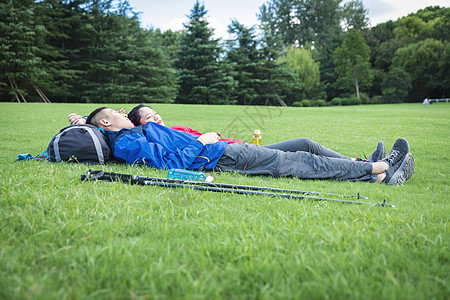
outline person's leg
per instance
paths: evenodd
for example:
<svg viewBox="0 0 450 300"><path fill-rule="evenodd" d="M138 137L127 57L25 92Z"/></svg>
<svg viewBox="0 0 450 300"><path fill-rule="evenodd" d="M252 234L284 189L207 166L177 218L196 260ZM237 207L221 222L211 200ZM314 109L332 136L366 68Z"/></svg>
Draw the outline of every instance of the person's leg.
<svg viewBox="0 0 450 300"><path fill-rule="evenodd" d="M338 158L351 159L351 158L336 152L323 146L318 143L307 138L298 138L262 146L266 148L279 150L287 152L292 152L303 151L322 156L333 157Z"/></svg>
<svg viewBox="0 0 450 300"><path fill-rule="evenodd" d="M247 144L232 144L228 145L223 156L219 161L216 168L222 171L237 171L249 175L269 175L275 177L288 177L292 176L304 179L325 179L348 180L358 180L374 182L378 179L378 174L373 174L374 169L372 163L362 162L339 158L332 158L324 156L318 156L304 151L288 152ZM383 165L380 162L375 171L381 171ZM387 164L383 166L389 168Z"/></svg>

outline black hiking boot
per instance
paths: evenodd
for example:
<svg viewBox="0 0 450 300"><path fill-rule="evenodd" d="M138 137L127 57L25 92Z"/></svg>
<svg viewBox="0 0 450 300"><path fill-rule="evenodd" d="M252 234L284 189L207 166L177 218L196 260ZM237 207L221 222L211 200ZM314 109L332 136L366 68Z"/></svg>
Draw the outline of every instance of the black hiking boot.
<svg viewBox="0 0 450 300"><path fill-rule="evenodd" d="M366 161L367 162L376 162L381 160L386 157L386 151L385 146L383 141L379 141L377 145L377 148L373 153Z"/></svg>
<svg viewBox="0 0 450 300"><path fill-rule="evenodd" d="M398 162L403 160L406 155L406 154L410 153L410 148L408 143L405 139L401 138L395 142L393 147L391 151L388 156L381 160L389 164L390 168L391 167L395 166Z"/></svg>

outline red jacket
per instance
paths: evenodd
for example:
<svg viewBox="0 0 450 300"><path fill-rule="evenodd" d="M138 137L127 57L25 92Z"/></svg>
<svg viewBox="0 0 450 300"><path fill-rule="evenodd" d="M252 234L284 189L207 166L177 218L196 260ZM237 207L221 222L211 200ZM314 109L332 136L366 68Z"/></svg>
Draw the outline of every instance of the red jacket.
<svg viewBox="0 0 450 300"><path fill-rule="evenodd" d="M197 136L201 136L203 134L191 128L180 125L175 125L177 126L172 126L171 129L177 130ZM230 138L224 138L219 140L220 141L225 141L229 143L229 144L236 143L243 143L245 142L236 139ZM219 135L220 137L220 134Z"/></svg>

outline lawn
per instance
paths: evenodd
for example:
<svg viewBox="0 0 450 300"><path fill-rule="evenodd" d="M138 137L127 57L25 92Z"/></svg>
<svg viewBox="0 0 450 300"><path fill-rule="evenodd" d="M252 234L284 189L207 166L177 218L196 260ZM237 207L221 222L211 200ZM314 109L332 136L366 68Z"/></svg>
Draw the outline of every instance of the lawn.
<svg viewBox="0 0 450 300"><path fill-rule="evenodd" d="M0 145L0 229L0 299L373 299L446 299L450 298L449 197L450 104L442 103L425 106L417 104L307 108L178 105L160 104L151 105L163 116L167 126L184 125L203 131L216 131L227 137L250 141L254 128L262 131L264 144L300 137L307 137L341 153L354 157L370 156L379 140L384 140L389 151L397 138L404 137L409 141L416 165L415 175L403 186L397 187L359 182L317 181L288 178L249 177L231 173L213 173L216 182L265 186L342 194L360 193L370 198L366 202L379 203L385 198L397 208L277 198L265 196L249 196L102 182L80 182L80 176L89 168L137 175L166 177L168 172L142 167L119 165L93 166L32 161L14 162L19 153L37 154L45 150L52 136L67 125L67 114L74 112L87 114L99 105L92 104L30 104L0 103L0 130L3 141ZM126 103L124 108L128 111L134 106Z"/></svg>

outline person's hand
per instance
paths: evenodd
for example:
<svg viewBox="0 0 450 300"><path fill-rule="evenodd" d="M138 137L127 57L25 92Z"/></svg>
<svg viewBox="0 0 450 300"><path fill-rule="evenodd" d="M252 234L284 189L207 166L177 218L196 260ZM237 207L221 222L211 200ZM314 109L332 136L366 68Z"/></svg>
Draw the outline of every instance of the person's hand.
<svg viewBox="0 0 450 300"><path fill-rule="evenodd" d="M217 133L213 132L209 132L209 133L202 134L197 140L203 144L204 145L213 144L218 142L219 140L219 136Z"/></svg>
<svg viewBox="0 0 450 300"><path fill-rule="evenodd" d="M125 110L122 108L119 110L117 111L122 114L126 114Z"/></svg>
<svg viewBox="0 0 450 300"><path fill-rule="evenodd" d="M71 125L79 125L86 124L86 119L85 119L81 116L75 113L73 113L68 115L68 118Z"/></svg>

